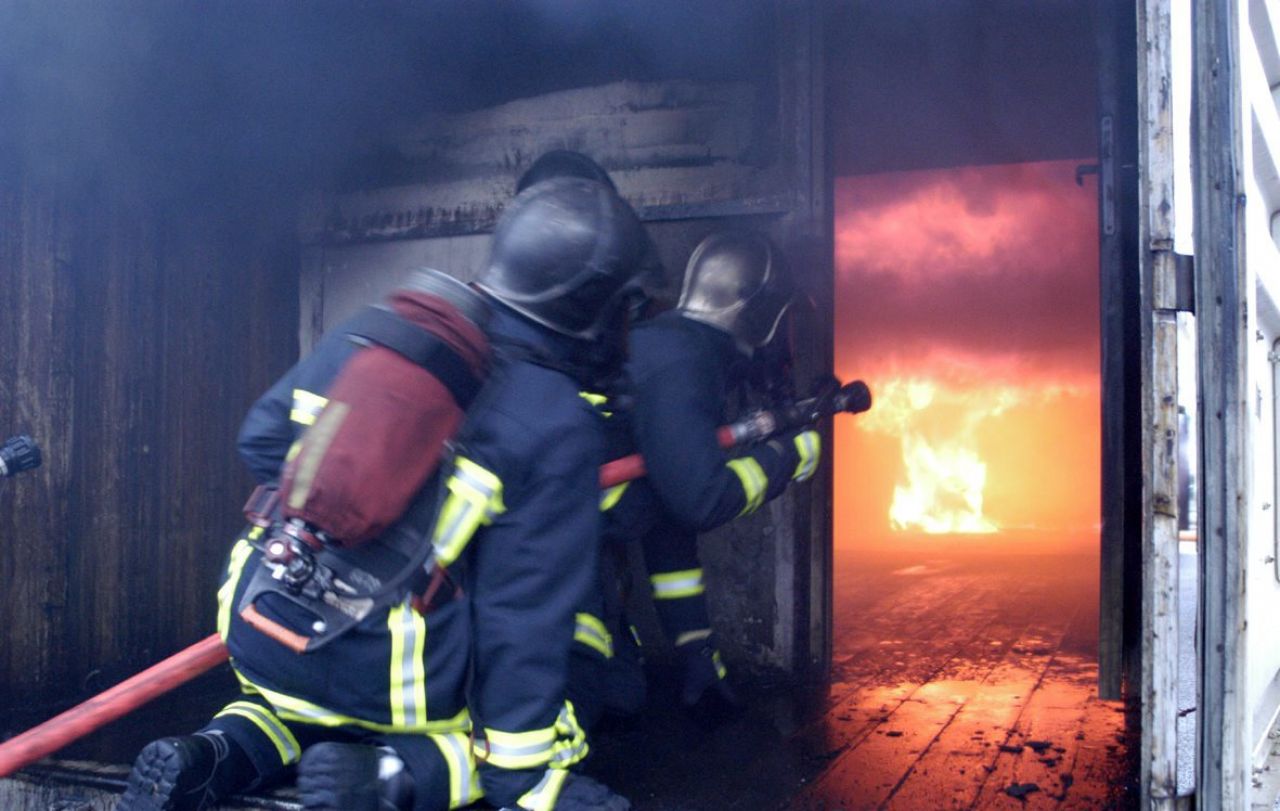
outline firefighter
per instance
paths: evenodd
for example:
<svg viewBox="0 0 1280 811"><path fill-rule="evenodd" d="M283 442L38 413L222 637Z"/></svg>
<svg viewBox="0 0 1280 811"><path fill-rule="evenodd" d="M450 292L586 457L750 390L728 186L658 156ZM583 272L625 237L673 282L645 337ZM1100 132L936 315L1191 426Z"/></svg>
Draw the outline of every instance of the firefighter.
<svg viewBox="0 0 1280 811"><path fill-rule="evenodd" d="M596 584L576 615L574 643L570 664L570 696L575 705L580 723L589 731L603 715L630 715L642 709L646 692L639 651L632 636L624 630L622 596L617 587L623 574L616 545L603 546ZM606 421L606 455L610 460L633 451L626 429L618 427L626 420L612 404L626 398L628 385L622 370L626 349L625 342L614 341L597 349L610 359L603 364L613 372L585 394L598 404ZM589 156L577 151L558 149L541 154L517 180L517 194L537 183L557 178L576 177L598 181L616 192L616 185L605 169ZM665 274L656 249L646 231L640 276L656 288ZM601 508L605 512L615 503L616 490L602 495ZM650 296L639 298L638 305L647 306ZM634 312L633 320L643 313Z"/></svg>
<svg viewBox="0 0 1280 811"><path fill-rule="evenodd" d="M597 470L603 459L603 425L595 406L579 394L611 375L619 353L598 353L596 346L619 343L632 300L644 294L636 274L645 239L635 214L611 189L595 181L565 178L537 184L512 202L495 231L489 264L476 283L492 302L488 331L496 358L490 378L458 435L453 464L442 471L444 487L432 539L436 564L446 567L460 587L422 616L406 602L373 615L319 651L300 656L255 631L233 609L258 554L243 538L235 545L219 597L219 629L228 645L243 694L194 735L153 741L138 755L119 809L206 808L228 794L266 783L297 763L299 796L306 809L443 809L464 806L484 795L494 806L532 811L630 808L626 800L572 769L588 753L585 736L565 691L575 614L595 584L599 524ZM324 390L353 348L328 337L253 407L240 436L241 451L259 478L275 478L289 446L324 405ZM295 628L307 620L283 604L272 619Z"/></svg>
<svg viewBox="0 0 1280 811"><path fill-rule="evenodd" d="M640 540L649 573L649 583L660 623L679 656L681 703L699 719L713 723L732 715L739 705L729 683L709 618L696 536L754 511L783 492L791 482L807 480L816 470L821 450L817 431L801 429L745 451L727 452L718 446L717 427L724 423L731 386L745 377L750 358L772 340L794 292L781 254L768 238L755 232L729 231L709 235L691 253L677 307L637 326L631 335L627 368L634 405L629 416L629 439L646 460L647 478L620 487L606 516L606 543Z"/></svg>

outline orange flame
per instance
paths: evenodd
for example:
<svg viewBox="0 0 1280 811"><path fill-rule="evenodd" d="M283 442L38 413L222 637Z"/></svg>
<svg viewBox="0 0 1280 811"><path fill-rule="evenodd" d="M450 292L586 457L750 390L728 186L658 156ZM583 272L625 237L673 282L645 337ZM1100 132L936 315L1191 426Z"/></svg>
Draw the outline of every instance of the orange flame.
<svg viewBox="0 0 1280 811"><path fill-rule="evenodd" d="M1000 527L983 513L983 499L988 467L979 454L977 432L983 421L999 415L1020 398L1017 390L1008 386L957 389L930 379L897 378L880 383L875 409L863 420L862 428L896 437L901 443L905 481L896 483L889 511L890 527L895 530L917 529L929 533L992 533Z"/></svg>
<svg viewBox="0 0 1280 811"><path fill-rule="evenodd" d="M1071 534L1097 531L1100 492L1097 476L1100 469L1096 196L1076 185L1073 161L974 167L841 178L836 183L835 369L842 378L862 377L876 394L872 411L835 426L835 533L839 543L895 546L905 536L976 535L987 545L1012 533Z"/></svg>

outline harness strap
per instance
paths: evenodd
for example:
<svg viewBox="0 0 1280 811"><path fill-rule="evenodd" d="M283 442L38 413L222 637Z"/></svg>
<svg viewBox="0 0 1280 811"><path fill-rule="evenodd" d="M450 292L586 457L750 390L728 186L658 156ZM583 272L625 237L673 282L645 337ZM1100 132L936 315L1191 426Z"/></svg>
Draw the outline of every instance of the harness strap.
<svg viewBox="0 0 1280 811"><path fill-rule="evenodd" d="M390 349L425 369L442 382L463 410L467 409L480 390L482 382L472 371L469 365L447 342L390 311L379 307L367 307L347 324L346 335L358 343L372 343Z"/></svg>

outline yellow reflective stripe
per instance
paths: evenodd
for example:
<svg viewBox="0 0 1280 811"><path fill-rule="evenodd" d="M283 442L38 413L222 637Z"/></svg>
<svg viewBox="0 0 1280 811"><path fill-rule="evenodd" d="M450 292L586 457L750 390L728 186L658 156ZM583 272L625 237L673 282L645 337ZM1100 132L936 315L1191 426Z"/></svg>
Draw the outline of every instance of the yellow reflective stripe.
<svg viewBox="0 0 1280 811"><path fill-rule="evenodd" d="M553 768L546 771L539 783L518 799L517 804L519 808L529 811L553 811L563 786L569 775L567 771L561 768Z"/></svg>
<svg viewBox="0 0 1280 811"><path fill-rule="evenodd" d="M743 489L746 503L739 515L745 515L753 512L761 506L768 483L767 476L757 461L749 456L730 460L727 464L740 479Z"/></svg>
<svg viewBox="0 0 1280 811"><path fill-rule="evenodd" d="M605 410L600 407L608 403L608 397L602 394L584 391L580 391L579 395L596 409L603 416L607 418L612 416L612 412Z"/></svg>
<svg viewBox="0 0 1280 811"><path fill-rule="evenodd" d="M390 711L393 725L399 727L421 727L427 723L424 655L426 632L425 618L410 606L407 598L403 603L392 608L388 614L388 626L391 636L390 681Z"/></svg>
<svg viewBox="0 0 1280 811"><path fill-rule="evenodd" d="M490 522L494 516L504 511L501 480L493 473L467 458L458 457L446 485L450 493L442 506L433 535L436 561L445 567L456 560L479 527Z"/></svg>
<svg viewBox="0 0 1280 811"><path fill-rule="evenodd" d="M678 635L674 644L677 647L709 638L712 630L708 628L684 632Z"/></svg>
<svg viewBox="0 0 1280 811"><path fill-rule="evenodd" d="M301 389L294 389L292 409L290 415L291 421L307 426L312 425L321 411L328 402L326 398L309 391Z"/></svg>
<svg viewBox="0 0 1280 811"><path fill-rule="evenodd" d="M631 482L624 482L624 483L610 487L601 494L600 505L600 510L604 512L609 510L616 506L621 499Z"/></svg>
<svg viewBox="0 0 1280 811"><path fill-rule="evenodd" d="M723 664L719 650L715 650L712 655L712 662L716 671L718 678L723 679L726 677L727 673L726 669Z"/></svg>
<svg viewBox="0 0 1280 811"><path fill-rule="evenodd" d="M451 492L442 505L432 539L436 561L442 566L448 566L458 558L468 542L483 520L483 511L477 508L467 499ZM454 481L450 480L447 486L452 490Z"/></svg>
<svg viewBox="0 0 1280 811"><path fill-rule="evenodd" d="M555 725L541 729L515 733L485 728L483 739L476 741L474 745L476 757L498 768L509 769L522 769L533 768L546 764L553 755L556 733Z"/></svg>
<svg viewBox="0 0 1280 811"><path fill-rule="evenodd" d="M286 463L293 462L297 457L301 451L302 447L302 443L300 439L291 444L286 454L285 461Z"/></svg>
<svg viewBox="0 0 1280 811"><path fill-rule="evenodd" d="M228 705L216 714L214 718L232 715L245 718L255 725L273 744L281 758L282 765L288 765L297 762L301 753L301 747L296 738L283 722L259 705L245 701L237 701Z"/></svg>
<svg viewBox="0 0 1280 811"><path fill-rule="evenodd" d="M799 461L792 478L799 483L811 477L816 471L820 456L821 442L819 434L815 431L807 430L795 436L793 440L799 457Z"/></svg>
<svg viewBox="0 0 1280 811"><path fill-rule="evenodd" d="M471 750L468 733L462 732L430 735L430 737L440 751L448 767L450 792L449 809L458 808L470 805L479 800L483 795Z"/></svg>
<svg viewBox="0 0 1280 811"><path fill-rule="evenodd" d="M272 706L279 718L288 721L295 721L327 727L335 727L348 725L379 732L396 733L444 733L470 729L470 719L467 709L463 709L451 718L433 721L429 720L422 724L401 726L371 721L341 714L304 700L275 691L253 682L236 670L236 674L244 689L261 694Z"/></svg>
<svg viewBox="0 0 1280 811"><path fill-rule="evenodd" d="M650 580L652 587L654 599L665 600L685 598L698 595L704 593L705 589L703 582L703 569L695 569L650 575Z"/></svg>
<svg viewBox="0 0 1280 811"><path fill-rule="evenodd" d="M233 598L245 564L254 549L247 538L240 538L234 545L229 558L228 575L225 581L218 590L217 595L218 604L217 627L218 634L225 644L228 637ZM261 528L255 527L256 534L261 535Z"/></svg>
<svg viewBox="0 0 1280 811"><path fill-rule="evenodd" d="M575 619L575 627L574 640L597 651L607 659L613 657L612 637L601 620L588 613L577 613Z"/></svg>
<svg viewBox="0 0 1280 811"><path fill-rule="evenodd" d="M476 740L473 746L476 758L497 768L510 769L527 769L549 764L554 769L564 769L581 761L590 751L584 731L578 723L572 702L566 700L552 727L516 733L484 728L484 737Z"/></svg>
<svg viewBox="0 0 1280 811"><path fill-rule="evenodd" d="M454 475L469 487L478 503L490 510L493 515L505 510L501 501L502 481L497 475L468 458L459 456L455 461Z"/></svg>
<svg viewBox="0 0 1280 811"><path fill-rule="evenodd" d="M554 746L550 764L554 768L565 769L583 760L589 752L585 732L577 722L573 705L571 701L566 700L558 717L555 727L558 737Z"/></svg>

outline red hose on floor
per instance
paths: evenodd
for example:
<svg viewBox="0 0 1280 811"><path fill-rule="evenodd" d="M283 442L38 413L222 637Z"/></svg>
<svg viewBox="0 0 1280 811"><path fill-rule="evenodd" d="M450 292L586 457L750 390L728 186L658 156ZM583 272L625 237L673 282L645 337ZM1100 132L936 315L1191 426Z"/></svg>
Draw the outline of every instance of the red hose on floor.
<svg viewBox="0 0 1280 811"><path fill-rule="evenodd" d="M4 777L56 751L226 661L229 654L218 635L214 634L49 720L7 741L0 744L0 777ZM601 467L601 487L606 488L644 476L644 460L637 454L611 461Z"/></svg>
<svg viewBox="0 0 1280 811"><path fill-rule="evenodd" d="M5 742L0 745L0 777L5 776L59 749L139 707L158 696L190 680L227 660L228 654L218 635L214 634L51 719Z"/></svg>
<svg viewBox="0 0 1280 811"><path fill-rule="evenodd" d="M65 746L226 661L229 654L218 635L214 634L61 714L5 742L0 744L0 777L6 776ZM644 460L638 453L603 464L600 470L600 486L604 489L645 476ZM729 448L735 444L732 426L723 426L717 436L722 447Z"/></svg>

